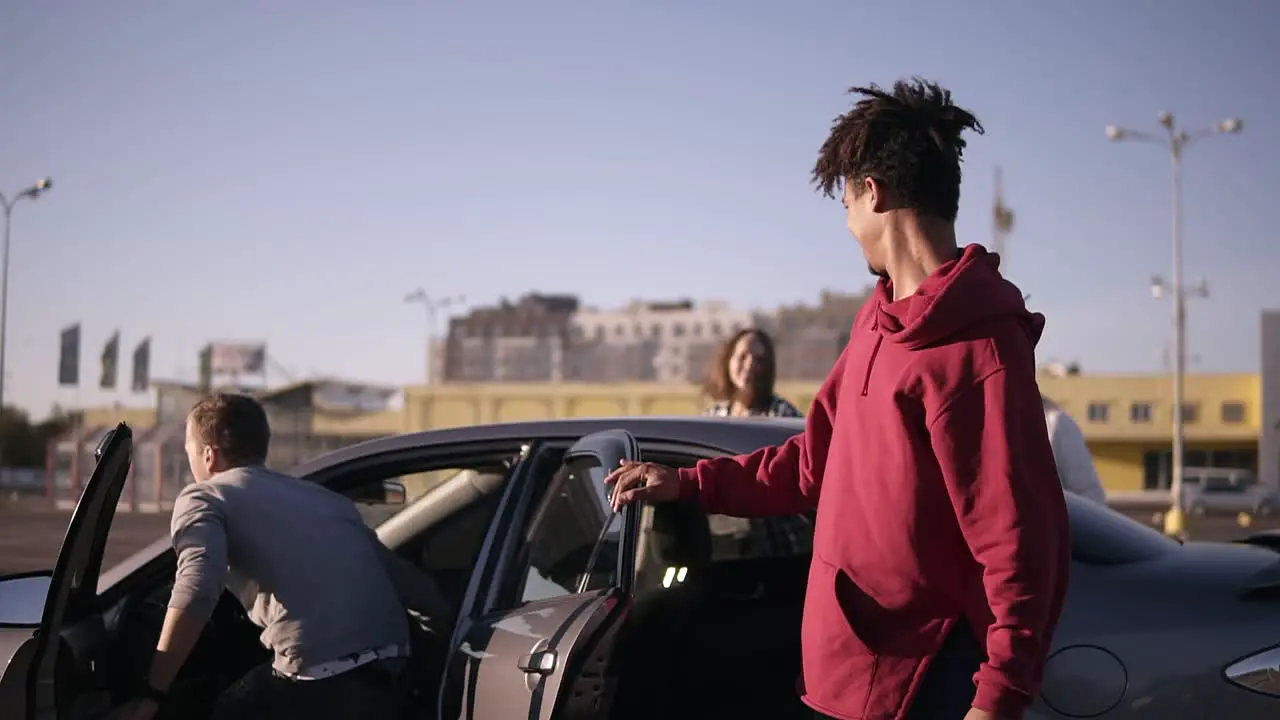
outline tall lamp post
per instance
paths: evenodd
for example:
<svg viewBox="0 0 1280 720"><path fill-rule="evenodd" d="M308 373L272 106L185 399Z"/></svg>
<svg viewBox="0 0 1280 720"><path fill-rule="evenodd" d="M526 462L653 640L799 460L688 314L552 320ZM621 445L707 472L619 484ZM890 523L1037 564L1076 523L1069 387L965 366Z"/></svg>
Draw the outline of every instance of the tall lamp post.
<svg viewBox="0 0 1280 720"><path fill-rule="evenodd" d="M10 227L12 210L17 203L24 199L34 200L51 189L54 183L50 177L44 177L25 189L21 190L10 199L0 192L0 208L3 212L2 250L0 249L0 319L0 412L3 412L5 400L5 360L7 353L6 331L7 327L7 298L9 287L8 275L10 247Z"/></svg>
<svg viewBox="0 0 1280 720"><path fill-rule="evenodd" d="M425 356L427 384L434 384L436 380L433 370L433 345L436 333L438 312L465 303L465 298L461 295L442 297L432 297L422 287L406 295L403 302L423 305L426 311L427 327L427 343Z"/></svg>
<svg viewBox="0 0 1280 720"><path fill-rule="evenodd" d="M1168 291L1173 297L1173 426L1171 482L1171 505L1164 518L1164 532L1170 535L1181 535L1184 530L1183 486L1184 481L1184 388L1186 357L1186 299L1191 292L1201 293L1200 285L1190 291L1184 286L1182 260L1182 189L1181 166L1182 154L1186 147L1196 141L1215 134L1233 134L1242 131L1242 121L1238 119L1227 119L1211 127L1189 132L1178 128L1172 114L1166 112L1159 115L1158 120L1163 129L1162 133L1149 133L1116 126L1107 126L1106 137L1113 141L1133 140L1161 145L1170 152L1172 167L1172 279ZM1153 281L1153 293L1159 298L1165 291L1164 281L1158 278Z"/></svg>

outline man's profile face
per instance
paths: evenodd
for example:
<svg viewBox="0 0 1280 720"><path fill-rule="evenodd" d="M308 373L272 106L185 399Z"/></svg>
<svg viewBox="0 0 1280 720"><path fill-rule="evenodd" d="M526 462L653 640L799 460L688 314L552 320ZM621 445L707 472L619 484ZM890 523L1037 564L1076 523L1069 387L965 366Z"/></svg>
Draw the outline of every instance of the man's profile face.
<svg viewBox="0 0 1280 720"><path fill-rule="evenodd" d="M213 468L216 463L216 453L214 449L204 444L196 435L193 423L188 419L186 424L185 443L185 448L193 478L197 482L202 482L208 480L214 472Z"/></svg>
<svg viewBox="0 0 1280 720"><path fill-rule="evenodd" d="M868 178L859 183L845 182L842 203L846 209L847 227L862 249L871 275L880 278L886 278L884 259L878 250L882 224L882 215L874 210L879 189L875 181Z"/></svg>

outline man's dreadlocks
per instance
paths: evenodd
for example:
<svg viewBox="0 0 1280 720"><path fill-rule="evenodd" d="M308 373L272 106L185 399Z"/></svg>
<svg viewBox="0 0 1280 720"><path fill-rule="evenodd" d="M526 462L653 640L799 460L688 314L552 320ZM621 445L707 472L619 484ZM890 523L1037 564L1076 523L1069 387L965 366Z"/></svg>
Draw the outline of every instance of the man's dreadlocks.
<svg viewBox="0 0 1280 720"><path fill-rule="evenodd" d="M893 194L900 206L953 222L958 212L962 153L967 144L960 134L967 129L983 134L982 125L972 113L953 104L950 91L920 78L896 81L890 93L875 85L850 88L849 93L863 96L852 109L834 119L830 135L821 148L811 176L815 186L828 197L835 197L847 181L858 185L867 177L874 178Z"/></svg>

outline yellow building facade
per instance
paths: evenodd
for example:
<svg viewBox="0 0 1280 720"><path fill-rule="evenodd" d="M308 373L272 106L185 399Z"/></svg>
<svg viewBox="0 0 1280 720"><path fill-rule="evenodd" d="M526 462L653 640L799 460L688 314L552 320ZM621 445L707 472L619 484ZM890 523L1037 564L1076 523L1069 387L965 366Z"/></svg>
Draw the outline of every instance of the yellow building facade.
<svg viewBox="0 0 1280 720"><path fill-rule="evenodd" d="M1167 375L1047 375L1040 378L1041 391L1076 419L1086 436L1101 478L1109 493L1139 492L1167 487L1172 427L1171 378ZM406 389L404 428L412 430L550 418L698 414L705 405L696 386L644 383L601 385L561 383L450 384ZM1256 470L1261 408L1261 380L1257 374L1199 374L1186 376L1185 425L1189 466L1244 466ZM777 392L807 410L818 388L816 383L780 383Z"/></svg>
<svg viewBox="0 0 1280 720"><path fill-rule="evenodd" d="M368 412L311 412L305 417L311 434L320 437L367 437L449 427L553 418L699 414L705 405L698 388L683 384L627 383L606 385L570 383L454 383L405 388L403 409ZM1167 488L1172 426L1171 378L1167 375L1045 375L1040 378L1041 391L1075 419L1084 432L1105 487L1112 493L1152 491ZM1256 470L1261 423L1261 378L1255 374L1197 374L1187 375L1184 412L1188 466L1237 467ZM143 429L156 424L156 413L153 409L101 408L84 410L85 426L108 426L123 420ZM819 386L815 383L781 382L777 391L803 410L809 407Z"/></svg>
<svg viewBox="0 0 1280 720"><path fill-rule="evenodd" d="M1088 442L1099 474L1108 492L1132 492L1167 488L1173 419L1172 378L1168 375L1079 375L1040 378L1041 391L1077 420ZM1184 406L1184 431L1187 467L1229 467L1257 471L1261 418L1262 381L1258 374L1188 374L1185 379Z"/></svg>

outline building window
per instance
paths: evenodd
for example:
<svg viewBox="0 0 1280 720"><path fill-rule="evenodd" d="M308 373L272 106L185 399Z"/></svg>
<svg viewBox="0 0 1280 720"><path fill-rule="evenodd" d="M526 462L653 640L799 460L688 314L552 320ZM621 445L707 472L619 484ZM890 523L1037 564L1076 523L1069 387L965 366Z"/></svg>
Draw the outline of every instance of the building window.
<svg viewBox="0 0 1280 720"><path fill-rule="evenodd" d="M1130 421L1133 423L1149 423L1152 419L1152 404L1143 402L1136 402L1131 404L1130 413Z"/></svg>
<svg viewBox="0 0 1280 720"><path fill-rule="evenodd" d="M1245 419L1245 408L1244 403L1238 402L1223 402L1221 408L1222 423L1233 424L1243 423Z"/></svg>
<svg viewBox="0 0 1280 720"><path fill-rule="evenodd" d="M654 339L660 339L662 336L662 325L655 323L651 325L651 334Z"/></svg>
<svg viewBox="0 0 1280 720"><path fill-rule="evenodd" d="M691 329L692 336L696 338L701 338L703 333L703 325L700 323L695 323Z"/></svg>
<svg viewBox="0 0 1280 720"><path fill-rule="evenodd" d="M1189 424L1198 422L1199 416L1199 405L1195 403L1184 403L1182 407L1182 419L1185 424Z"/></svg>
<svg viewBox="0 0 1280 720"><path fill-rule="evenodd" d="M685 329L682 323L673 323L671 328L671 332L674 337L683 337L685 333Z"/></svg>
<svg viewBox="0 0 1280 720"><path fill-rule="evenodd" d="M1104 402L1091 402L1087 408L1087 418L1089 422L1098 423L1104 423L1108 422L1109 414L1109 404Z"/></svg>

